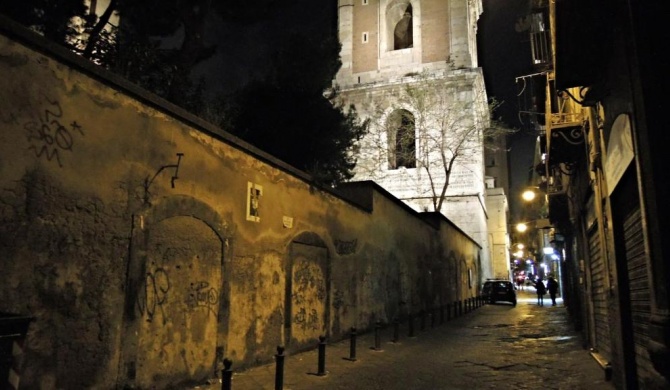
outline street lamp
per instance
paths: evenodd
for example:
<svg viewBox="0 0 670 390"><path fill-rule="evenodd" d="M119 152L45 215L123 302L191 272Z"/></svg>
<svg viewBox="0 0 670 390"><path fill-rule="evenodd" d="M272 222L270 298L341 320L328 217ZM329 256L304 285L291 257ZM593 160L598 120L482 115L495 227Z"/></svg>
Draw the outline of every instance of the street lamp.
<svg viewBox="0 0 670 390"><path fill-rule="evenodd" d="M522 199L529 202L534 200L536 196L535 190L527 189L522 193Z"/></svg>

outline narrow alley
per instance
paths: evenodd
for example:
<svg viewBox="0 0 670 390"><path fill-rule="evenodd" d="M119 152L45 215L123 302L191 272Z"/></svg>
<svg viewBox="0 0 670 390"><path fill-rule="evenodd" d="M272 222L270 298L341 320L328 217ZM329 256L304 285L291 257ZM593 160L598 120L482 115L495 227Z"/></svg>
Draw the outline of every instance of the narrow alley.
<svg viewBox="0 0 670 390"><path fill-rule="evenodd" d="M350 361L350 339L326 345L325 375L318 376L318 349L285 358L283 389L289 390L314 389L406 389L414 390L459 389L532 389L540 386L544 389L578 389L603 390L615 388L605 378L604 371L582 346L581 337L573 329L562 300L554 308L545 295L545 306L537 306L533 287L526 287L526 291L517 291L518 303L516 307L503 303L483 306L452 320L432 326L429 320L423 330L419 321L415 320L415 337L408 337L409 329L406 322L400 325L398 342L393 343L394 327L389 325L380 332L381 348L376 350L374 331L357 337L356 361ZM273 363L236 373L233 361L232 390L275 389L276 364ZM198 389L220 389L222 384L216 383Z"/></svg>

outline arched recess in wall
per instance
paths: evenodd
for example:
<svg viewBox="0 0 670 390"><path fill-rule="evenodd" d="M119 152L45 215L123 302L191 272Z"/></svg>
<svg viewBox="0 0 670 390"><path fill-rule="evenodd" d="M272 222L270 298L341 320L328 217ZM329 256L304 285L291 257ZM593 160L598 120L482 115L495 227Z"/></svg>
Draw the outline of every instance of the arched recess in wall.
<svg viewBox="0 0 670 390"><path fill-rule="evenodd" d="M469 290L468 281L468 265L466 259L462 258L460 261L459 284L459 300L462 300L468 296L467 291Z"/></svg>
<svg viewBox="0 0 670 390"><path fill-rule="evenodd" d="M384 35L387 51L392 51L413 48L416 37L414 25L418 25L416 9L410 1L406 0L396 0L388 2L383 16L385 24L385 30Z"/></svg>
<svg viewBox="0 0 670 390"><path fill-rule="evenodd" d="M420 266L419 275L419 284L417 287L420 294L420 301L422 305L422 310L429 311L434 302L435 292L435 286L433 276L434 270L430 257L426 256L417 262Z"/></svg>
<svg viewBox="0 0 670 390"><path fill-rule="evenodd" d="M388 145L388 165L389 169L396 169L400 167L411 168L416 168L416 139L415 118L413 114L407 110L403 109L396 109L388 117L386 122Z"/></svg>
<svg viewBox="0 0 670 390"><path fill-rule="evenodd" d="M171 385L185 380L196 381L208 379L220 364L223 358L228 331L230 291L224 264L232 235L230 224L223 220L215 210L199 200L186 196L174 196L161 199L145 210L133 216L131 243L126 278L126 288L120 376L122 384L143 387Z"/></svg>
<svg viewBox="0 0 670 390"><path fill-rule="evenodd" d="M312 348L318 341L318 336L329 336L330 310L330 298L329 251L324 241L317 234L310 232L303 232L290 241L286 266L285 319L285 344L288 351L292 352Z"/></svg>
<svg viewBox="0 0 670 390"><path fill-rule="evenodd" d="M440 258L440 259L434 266L432 271L433 285L435 288L434 296L434 300L433 304L439 307L447 303L448 291L446 290L448 283L447 275L448 273L448 259L444 258Z"/></svg>
<svg viewBox="0 0 670 390"><path fill-rule="evenodd" d="M450 250L447 259L447 266L448 280L447 284L449 287L447 302L448 303L458 300L459 294L458 284L459 278L459 270L458 261L454 250Z"/></svg>

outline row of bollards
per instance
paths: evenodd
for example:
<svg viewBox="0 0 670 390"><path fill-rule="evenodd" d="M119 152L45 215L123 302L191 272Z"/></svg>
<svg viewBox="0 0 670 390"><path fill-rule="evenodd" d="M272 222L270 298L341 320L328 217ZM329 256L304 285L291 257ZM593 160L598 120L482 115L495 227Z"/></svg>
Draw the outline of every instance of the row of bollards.
<svg viewBox="0 0 670 390"><path fill-rule="evenodd" d="M439 308L440 325L445 322L445 311L447 321L460 316L482 306L485 302L483 298L479 296L444 305ZM275 358L276 367L275 376L275 390L283 390L284 375L285 349L283 346L278 346ZM317 376L326 376L325 364L326 360L326 336L319 336ZM224 368L222 371L222 390L232 390L232 361L226 358L223 362ZM425 331L427 317L430 317L430 321L431 327L435 327L438 309L432 308L429 313L425 310L419 311L420 325L420 329ZM350 351L348 360L352 361L356 361L356 347L357 331L355 327L352 327L350 333ZM373 350L381 351L381 336L382 322L376 321L374 328L374 345ZM392 323L393 325L393 331L392 342L397 343L400 339L400 319L394 318ZM414 314L408 313L408 337L415 337L414 332Z"/></svg>

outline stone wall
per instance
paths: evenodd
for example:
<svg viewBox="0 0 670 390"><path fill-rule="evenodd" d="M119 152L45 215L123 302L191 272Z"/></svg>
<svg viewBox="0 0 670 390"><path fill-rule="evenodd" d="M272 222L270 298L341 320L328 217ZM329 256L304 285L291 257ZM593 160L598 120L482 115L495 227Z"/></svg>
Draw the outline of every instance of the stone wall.
<svg viewBox="0 0 670 390"><path fill-rule="evenodd" d="M318 335L342 339L349 328L370 329L374 323L476 295L481 247L442 216L415 212L373 182L352 183L338 190L317 188L305 174L168 103L104 71L2 18L0 22L0 276L0 311L34 316L26 339L21 388L108 388L128 386L143 388L201 382L216 375L225 356L232 359L238 369L271 360L277 344L294 351L314 347Z"/></svg>

